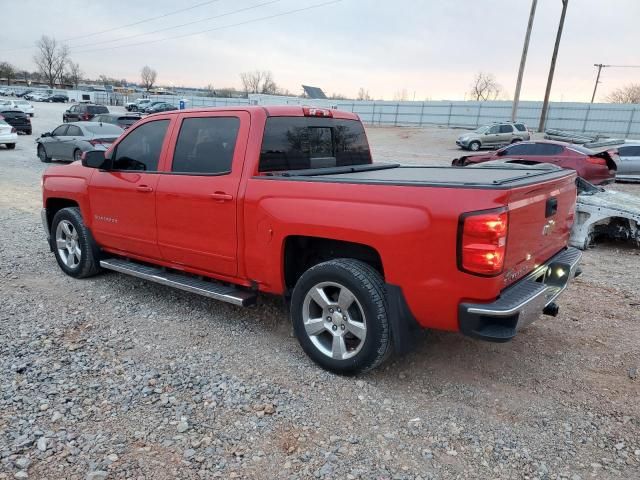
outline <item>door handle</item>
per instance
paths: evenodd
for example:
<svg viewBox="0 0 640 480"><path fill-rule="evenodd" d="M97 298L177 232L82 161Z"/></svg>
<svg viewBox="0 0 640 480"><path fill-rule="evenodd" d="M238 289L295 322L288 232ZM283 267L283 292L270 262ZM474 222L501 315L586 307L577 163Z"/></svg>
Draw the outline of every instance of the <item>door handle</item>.
<svg viewBox="0 0 640 480"><path fill-rule="evenodd" d="M212 194L210 194L210 198L220 203L233 200L233 196L224 192L216 192Z"/></svg>
<svg viewBox="0 0 640 480"><path fill-rule="evenodd" d="M153 188L149 186L145 185L138 185L136 188L137 191L140 192L144 193L148 193L153 191Z"/></svg>

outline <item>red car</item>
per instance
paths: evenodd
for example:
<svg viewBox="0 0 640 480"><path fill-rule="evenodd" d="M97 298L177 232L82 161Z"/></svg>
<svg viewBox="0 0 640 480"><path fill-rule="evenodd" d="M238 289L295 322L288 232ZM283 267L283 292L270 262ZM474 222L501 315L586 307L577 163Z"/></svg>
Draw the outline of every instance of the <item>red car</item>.
<svg viewBox="0 0 640 480"><path fill-rule="evenodd" d="M462 166L496 160L502 160L517 163L533 164L540 163L550 163L563 168L575 170L579 176L592 183L601 185L610 183L614 181L617 168L615 161L607 151L598 153L579 145L553 141L528 141L512 144L498 150L479 155L463 156L453 160L452 166Z"/></svg>
<svg viewBox="0 0 640 480"><path fill-rule="evenodd" d="M556 299L578 272L579 251L567 246L574 215L576 196L575 171L514 166L490 168L457 168L373 163L364 128L354 113L300 106L247 106L218 109L192 109L153 114L135 123L106 151L86 151L81 162L48 168L43 178L43 218L51 248L62 271L73 277L88 277L105 268L238 305L254 304L259 293L280 295L289 301L294 330L304 351L321 366L340 373L355 373L376 367L392 348L404 352L420 328L448 330L495 342L505 342L541 314L557 315Z"/></svg>

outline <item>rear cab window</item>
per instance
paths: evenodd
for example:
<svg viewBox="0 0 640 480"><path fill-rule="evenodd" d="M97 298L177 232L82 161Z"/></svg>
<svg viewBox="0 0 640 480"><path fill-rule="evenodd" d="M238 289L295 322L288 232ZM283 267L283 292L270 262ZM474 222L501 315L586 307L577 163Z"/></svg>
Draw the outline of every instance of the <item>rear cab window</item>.
<svg viewBox="0 0 640 480"><path fill-rule="evenodd" d="M269 117L266 122L260 157L259 172L271 172L345 166L372 164L371 155L364 128L360 121L330 118L300 117Z"/></svg>

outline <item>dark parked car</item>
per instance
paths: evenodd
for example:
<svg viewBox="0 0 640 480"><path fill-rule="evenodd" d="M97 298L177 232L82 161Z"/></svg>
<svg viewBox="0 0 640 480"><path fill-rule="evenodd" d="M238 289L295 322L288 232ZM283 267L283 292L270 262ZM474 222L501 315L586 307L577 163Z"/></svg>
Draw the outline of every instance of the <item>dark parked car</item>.
<svg viewBox="0 0 640 480"><path fill-rule="evenodd" d="M95 115L102 114L108 114L109 112L108 108L102 105L86 104L77 104L72 106L63 113L63 122L88 121L92 119Z"/></svg>
<svg viewBox="0 0 640 480"><path fill-rule="evenodd" d="M66 95L60 94L55 94L47 97L42 101L45 101L51 103L65 103L69 101L69 99Z"/></svg>
<svg viewBox="0 0 640 480"><path fill-rule="evenodd" d="M49 162L53 159L72 161L80 161L82 153L91 150L106 150L119 136L124 130L116 125L88 122L75 122L77 123L62 124L51 132L43 133L36 141L37 145L37 154L42 162Z"/></svg>
<svg viewBox="0 0 640 480"><path fill-rule="evenodd" d="M161 101L153 101L151 102L142 104L142 105L136 108L140 112L147 113L148 110L156 106L157 105L164 104L167 102Z"/></svg>
<svg viewBox="0 0 640 480"><path fill-rule="evenodd" d="M453 160L452 166L465 166L495 160L502 160L511 163L519 163L529 165L540 163L550 163L563 168L575 170L579 176L595 184L607 184L614 181L617 167L611 155L607 152L598 153L579 145L553 141L529 141L525 142L519 142L485 154L463 156Z"/></svg>
<svg viewBox="0 0 640 480"><path fill-rule="evenodd" d="M30 90L25 90L21 92L16 94L16 97L21 97L21 98L33 92L33 90L32 90L28 89Z"/></svg>
<svg viewBox="0 0 640 480"><path fill-rule="evenodd" d="M21 111L13 110L0 110L0 120L4 120L8 124L15 128L18 132L22 132L28 135L32 135L32 127L29 115Z"/></svg>
<svg viewBox="0 0 640 480"><path fill-rule="evenodd" d="M145 113L149 114L170 111L175 110L179 109L178 108L171 104L165 102L161 102L161 103L156 104L149 107L145 109Z"/></svg>
<svg viewBox="0 0 640 480"><path fill-rule="evenodd" d="M126 129L142 118L139 114L113 114L109 113L107 114L99 114L94 116L91 121L96 122L107 123L116 125L124 129Z"/></svg>

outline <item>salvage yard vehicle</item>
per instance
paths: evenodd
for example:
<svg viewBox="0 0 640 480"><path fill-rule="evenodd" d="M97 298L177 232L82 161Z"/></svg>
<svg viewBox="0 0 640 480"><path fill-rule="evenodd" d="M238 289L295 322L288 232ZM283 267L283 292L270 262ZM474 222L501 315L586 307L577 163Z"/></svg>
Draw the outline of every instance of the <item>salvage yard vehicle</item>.
<svg viewBox="0 0 640 480"><path fill-rule="evenodd" d="M549 141L527 141L508 146L498 150L484 154L462 156L452 161L452 166L465 166L495 160L500 160L531 165L541 163L549 163L564 168L575 170L581 178L585 179L592 183L600 185L611 183L615 180L617 165L609 152L596 152L579 145L569 144L563 142Z"/></svg>
<svg viewBox="0 0 640 480"><path fill-rule="evenodd" d="M3 120L0 120L0 145L5 145L7 149L14 149L18 138L17 130Z"/></svg>
<svg viewBox="0 0 640 480"><path fill-rule="evenodd" d="M256 304L259 293L281 295L290 302L290 314L296 336L304 351L319 365L336 373L353 374L377 367L393 349L405 352L421 328L458 331L473 338L505 343L542 314L557 315L556 299L579 272L580 251L567 245L574 214L576 190L575 171L531 166L500 168L460 168L373 163L364 128L357 115L342 111L296 106L248 106L175 111L147 116L128 129L106 152L88 151L79 163L48 168L43 176L43 222L51 249L62 271L75 278L91 277L105 268L241 306Z"/></svg>
<svg viewBox="0 0 640 480"><path fill-rule="evenodd" d="M134 102L129 102L125 104L125 109L128 111L133 112L137 112L141 111L152 103L152 100L143 98L139 98L141 99L138 99Z"/></svg>
<svg viewBox="0 0 640 480"><path fill-rule="evenodd" d="M461 148L473 151L488 147L499 147L508 144L530 139L530 134L525 124L522 123L502 122L491 124L480 127L472 132L464 134L458 137L456 144Z"/></svg>
<svg viewBox="0 0 640 480"><path fill-rule="evenodd" d="M45 132L36 140L37 146L37 156L43 162L48 163L54 159L66 161L79 161L83 152L91 150L106 150L120 135L124 130L116 125L95 123L96 122L76 122L60 125L51 132Z"/></svg>
<svg viewBox="0 0 640 480"><path fill-rule="evenodd" d="M631 241L640 247L640 197L595 186L579 178L578 187L578 195L576 207L576 219L571 235L570 244L581 249L587 249L600 239L605 238L624 241Z"/></svg>
<svg viewBox="0 0 640 480"><path fill-rule="evenodd" d="M13 110L4 110L0 105L0 119L3 119L7 123L15 128L18 132L22 132L27 135L32 135L32 127L31 122L29 116L25 113L21 111Z"/></svg>
<svg viewBox="0 0 640 480"><path fill-rule="evenodd" d="M613 149L608 150L608 152L612 157L617 165L616 181L635 182L640 182L640 142L636 141L628 141L626 143Z"/></svg>
<svg viewBox="0 0 640 480"><path fill-rule="evenodd" d="M67 122L90 121L96 114L108 114L109 110L106 106L93 104L84 104L80 103L71 106L70 108L63 112L63 122Z"/></svg>
<svg viewBox="0 0 640 480"><path fill-rule="evenodd" d="M0 100L0 109L7 109L12 110L21 111L27 114L31 117L35 116L34 115L34 108L32 104L25 100L19 100Z"/></svg>
<svg viewBox="0 0 640 480"><path fill-rule="evenodd" d="M116 125L121 128L126 129L141 119L140 114L131 113L127 114L114 114L107 113L103 114L99 114L94 116L91 121L95 122L108 123Z"/></svg>

